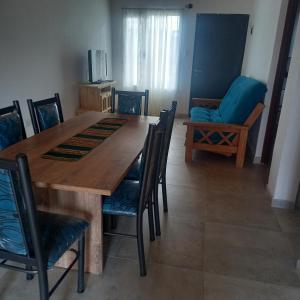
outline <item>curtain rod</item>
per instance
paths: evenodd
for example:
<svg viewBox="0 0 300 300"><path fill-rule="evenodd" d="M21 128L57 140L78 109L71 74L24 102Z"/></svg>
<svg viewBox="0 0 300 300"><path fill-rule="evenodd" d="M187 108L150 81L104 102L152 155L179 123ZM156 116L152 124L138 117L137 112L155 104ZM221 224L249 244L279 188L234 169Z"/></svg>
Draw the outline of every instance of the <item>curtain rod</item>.
<svg viewBox="0 0 300 300"><path fill-rule="evenodd" d="M184 10L184 8L139 8L135 7L131 8L132 7L128 8L130 7L123 7L120 9L126 9L141 10Z"/></svg>

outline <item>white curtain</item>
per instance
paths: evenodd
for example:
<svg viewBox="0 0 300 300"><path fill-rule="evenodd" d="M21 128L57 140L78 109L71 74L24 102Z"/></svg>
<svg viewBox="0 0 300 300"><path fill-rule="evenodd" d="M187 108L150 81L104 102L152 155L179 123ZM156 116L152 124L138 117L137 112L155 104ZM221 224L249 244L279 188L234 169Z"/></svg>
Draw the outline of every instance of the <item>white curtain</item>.
<svg viewBox="0 0 300 300"><path fill-rule="evenodd" d="M161 109L168 108L171 102L175 97L177 89L178 67L178 62L180 47L181 22L180 11L174 10L156 10L134 9L123 9L124 16L123 23L124 32L123 39L124 44L123 57L123 88L133 90L141 90L149 89L150 93L149 108L150 114L158 115Z"/></svg>

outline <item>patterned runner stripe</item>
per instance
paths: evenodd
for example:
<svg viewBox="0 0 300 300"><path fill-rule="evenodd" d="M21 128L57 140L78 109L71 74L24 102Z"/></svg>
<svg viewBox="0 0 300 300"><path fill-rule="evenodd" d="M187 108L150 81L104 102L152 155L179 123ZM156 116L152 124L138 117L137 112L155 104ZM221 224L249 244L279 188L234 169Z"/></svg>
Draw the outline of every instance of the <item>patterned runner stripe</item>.
<svg viewBox="0 0 300 300"><path fill-rule="evenodd" d="M110 118L106 118L96 123L69 139L42 155L42 158L48 159L68 161L76 161L80 159L91 151L100 144L107 138L126 123L128 119Z"/></svg>

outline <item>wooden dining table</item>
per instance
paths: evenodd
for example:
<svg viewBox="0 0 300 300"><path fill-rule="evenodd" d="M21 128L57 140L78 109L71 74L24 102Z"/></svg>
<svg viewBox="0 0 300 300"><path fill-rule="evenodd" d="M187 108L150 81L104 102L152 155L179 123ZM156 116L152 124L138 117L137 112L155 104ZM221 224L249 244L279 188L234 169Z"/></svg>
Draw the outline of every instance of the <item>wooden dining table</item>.
<svg viewBox="0 0 300 300"><path fill-rule="evenodd" d="M157 122L158 117L142 116L127 116L115 114L94 112L87 112L35 135L9 147L0 153L0 158L14 159L18 153L25 153L28 157L31 175L38 208L42 210L83 218L90 222L90 226L87 232L86 241L86 257L85 271L95 274L101 274L103 269L103 243L102 196L111 196L126 175L130 167L142 151L149 124ZM129 119L126 123L85 156L77 161L64 161L42 158L43 154L101 120L109 117L116 118L124 118ZM56 264L60 267L67 267L74 258L72 252L67 252Z"/></svg>

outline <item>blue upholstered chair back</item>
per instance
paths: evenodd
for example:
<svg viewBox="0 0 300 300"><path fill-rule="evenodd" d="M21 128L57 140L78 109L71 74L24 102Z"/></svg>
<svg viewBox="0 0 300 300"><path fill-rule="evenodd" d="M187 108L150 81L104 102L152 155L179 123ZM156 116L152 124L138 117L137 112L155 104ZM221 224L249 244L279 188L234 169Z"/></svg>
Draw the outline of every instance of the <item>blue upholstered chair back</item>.
<svg viewBox="0 0 300 300"><path fill-rule="evenodd" d="M139 96L128 95L120 93L118 96L118 113L125 114L137 115L141 115L142 102L142 98L143 97Z"/></svg>
<svg viewBox="0 0 300 300"><path fill-rule="evenodd" d="M222 101L218 110L219 114L217 115L221 117L223 123L238 124L243 124L251 113L255 107L258 103L263 101L267 90L266 85L254 79L244 76L240 76L233 82Z"/></svg>
<svg viewBox="0 0 300 300"><path fill-rule="evenodd" d="M9 146L14 144L26 138L26 134L24 126L21 112L19 103L16 99L14 102L13 100L13 105L0 109L0 151L3 150Z"/></svg>
<svg viewBox="0 0 300 300"><path fill-rule="evenodd" d="M2 150L13 144L17 143L23 139L22 130L22 122L17 112L13 112L0 117L0 150Z"/></svg>
<svg viewBox="0 0 300 300"><path fill-rule="evenodd" d="M24 210L24 206L17 187L18 183L17 177L15 173L4 169L0 169L0 250L4 250L15 254L22 255L28 255L28 250L27 243L25 238L25 234L26 226L24 226L25 217Z"/></svg>
<svg viewBox="0 0 300 300"><path fill-rule="evenodd" d="M115 112L115 105L116 99L115 101L115 96L118 95L118 103L117 112L121 114L137 115L141 115L142 113L143 99L144 97L144 115L148 115L149 90L145 90L144 92L134 91L125 91L115 90L115 88L112 88L112 112Z"/></svg>
<svg viewBox="0 0 300 300"><path fill-rule="evenodd" d="M37 101L33 102L31 98L27 100L28 105L35 134L36 134L42 131L50 128L64 121L61 104L59 95L60 94L56 93L53 98Z"/></svg>
<svg viewBox="0 0 300 300"><path fill-rule="evenodd" d="M56 103L51 103L49 104L42 105L36 107L36 112L39 126L41 131L45 130L54 126L60 123L58 108Z"/></svg>

